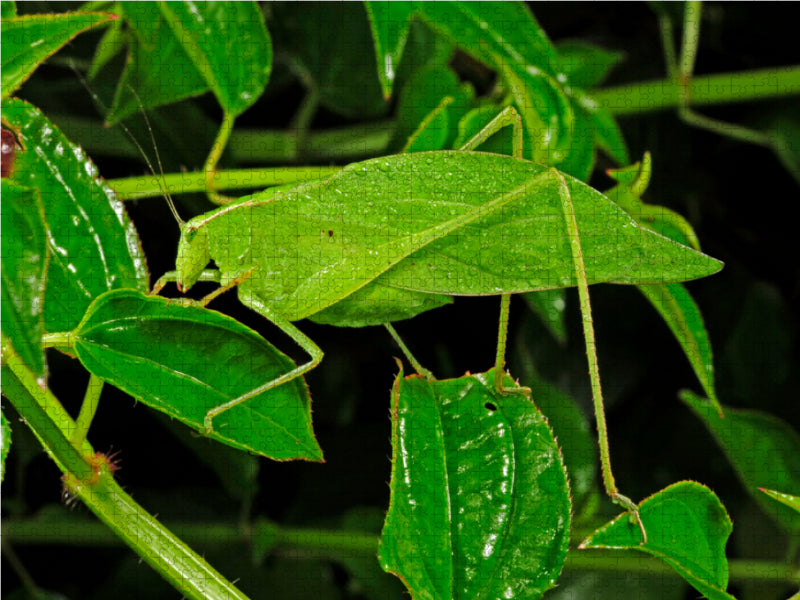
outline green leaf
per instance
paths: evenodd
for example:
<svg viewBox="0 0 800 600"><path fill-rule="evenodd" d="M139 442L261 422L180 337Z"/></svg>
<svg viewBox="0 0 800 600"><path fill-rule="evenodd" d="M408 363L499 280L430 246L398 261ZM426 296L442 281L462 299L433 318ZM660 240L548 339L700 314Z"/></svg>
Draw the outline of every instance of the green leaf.
<svg viewBox="0 0 800 600"><path fill-rule="evenodd" d="M261 96L266 86L272 68L272 47L262 14L257 4L251 1L177 2L158 2L162 13L189 57L214 93L225 112L238 115L245 111Z"/></svg>
<svg viewBox="0 0 800 600"><path fill-rule="evenodd" d="M566 302L565 294L563 289L553 289L527 293L522 296L533 311L540 317L542 321L558 342L563 345L566 343L566 331L565 314Z"/></svg>
<svg viewBox="0 0 800 600"><path fill-rule="evenodd" d="M770 137L772 148L785 168L800 185L800 121L795 110L775 111L767 117L769 123L767 131Z"/></svg>
<svg viewBox="0 0 800 600"><path fill-rule="evenodd" d="M418 18L463 50L486 64L495 65L494 55L499 55L510 61L526 64L539 69L554 77L553 67L556 63L556 52L549 40L524 3L518 2L489 3L483 2L370 2L365 2L372 30L378 75L386 98L391 95L397 67L408 39L410 19Z"/></svg>
<svg viewBox="0 0 800 600"><path fill-rule="evenodd" d="M0 18L4 19L8 19L17 16L16 3L12 0L3 0L0 3Z"/></svg>
<svg viewBox="0 0 800 600"><path fill-rule="evenodd" d="M766 499L758 488L780 490L789 494L800 494L800 436L784 421L770 414L754 411L725 408L725 417L721 418L710 403L689 391L682 391L680 397L706 425L728 458L745 487L762 508L789 533L796 534L800 531L800 513Z"/></svg>
<svg viewBox="0 0 800 600"><path fill-rule="evenodd" d="M2 36L3 46L0 85L2 89L2 99L8 98L33 72L41 63L80 33L100 24L116 18L116 16L102 13L87 13L73 12L66 14L33 15L13 18L3 18L2 27Z"/></svg>
<svg viewBox="0 0 800 600"><path fill-rule="evenodd" d="M124 17L130 26L128 55L123 74L118 83L111 110L106 117L108 123L113 124L141 110L146 110L202 94L210 88L161 14L158 4L154 2L124 2L116 5L124 11Z"/></svg>
<svg viewBox="0 0 800 600"><path fill-rule="evenodd" d="M562 71L566 75L570 85L586 89L599 85L623 56L621 52L611 51L581 40L568 40L559 42L556 46L559 65Z"/></svg>
<svg viewBox="0 0 800 600"><path fill-rule="evenodd" d="M136 231L123 206L109 186L97 174L97 169L81 148L73 144L36 108L20 100L3 100L3 117L16 134L25 151L17 151L12 179L22 186L37 190L43 200L50 252L44 308L45 330L49 332L68 331L76 326L94 298L111 289L128 288L147 290L149 283L145 260Z"/></svg>
<svg viewBox="0 0 800 600"><path fill-rule="evenodd" d="M492 372L451 380L430 382L416 375L404 378L399 374L392 392L392 439L393 453L390 503L378 555L383 569L400 576L414 599L538 598L553 586L565 559L569 535L570 506L566 475L560 452L546 421L529 397L518 393L496 394Z"/></svg>
<svg viewBox="0 0 800 600"><path fill-rule="evenodd" d="M795 496L776 491L763 488L759 488L761 492L784 504L799 513L800 513L800 496Z"/></svg>
<svg viewBox="0 0 800 600"><path fill-rule="evenodd" d="M602 149L615 161L619 164L626 164L630 162L627 146L619 126L610 111L596 103L594 99L587 95L579 93L573 90L573 95L583 111L587 112L591 120L595 136L595 143Z"/></svg>
<svg viewBox="0 0 800 600"><path fill-rule="evenodd" d="M434 65L418 70L401 91L397 111L396 128L389 146L390 150L399 151L405 147L411 137L428 117L431 109L437 109L445 98L451 97L452 101L444 108L442 121L437 128L431 124L428 129L433 129L436 134L427 144L415 144L416 151L425 150L439 150L450 146L456 137L456 125L474 100L474 94L470 87L461 84L453 71L445 66Z"/></svg>
<svg viewBox="0 0 800 600"><path fill-rule="evenodd" d="M6 458L7 459L11 444L11 427L3 412L0 409L0 482L4 480Z"/></svg>
<svg viewBox="0 0 800 600"><path fill-rule="evenodd" d="M594 140L596 136L592 116L579 102L575 97L570 95L569 100L574 118L571 131L572 144L566 156L557 166L560 170L587 183L593 170L595 158Z"/></svg>
<svg viewBox="0 0 800 600"><path fill-rule="evenodd" d="M2 264L2 301L0 305L2 330L33 374L44 384L46 378L46 369L44 351L41 340L44 332L43 312L48 258L47 238L41 199L35 190L24 187L4 177L2 181L2 210L0 214L3 234L0 256Z"/></svg>
<svg viewBox="0 0 800 600"><path fill-rule="evenodd" d="M294 68L319 96L320 103L329 109L346 117L361 119L385 114L389 106L383 97L377 76L370 30L364 6L357 2L323 2L305 3L277 2L268 4L271 14L269 26L277 54L288 55Z"/></svg>
<svg viewBox="0 0 800 600"><path fill-rule="evenodd" d="M264 305L295 321L342 301L371 283L384 286L370 292L375 299L389 288L443 295L491 295L575 286L575 271L560 199L552 178L542 185L530 183L547 169L529 162L495 154L443 151L388 156L350 165L326 181L299 186L276 196L257 194L238 204L198 217L187 224L185 229L207 232L211 255L227 281L252 268L254 273L237 287L240 299L255 310ZM589 283L645 283L683 281L714 273L722 266L718 261L639 227L620 208L593 189L575 179L566 178L575 208ZM364 321L370 321L369 306L359 300L352 310L362 310ZM387 292L387 301L381 303L380 323L385 322L391 299ZM410 316L403 306L401 319Z"/></svg>
<svg viewBox="0 0 800 600"><path fill-rule="evenodd" d="M696 589L711 600L730 600L734 598L725 591L728 584L728 566L725 554L725 546L733 527L725 508L713 492L699 483L684 481L672 485L642 501L639 505L639 513L647 533L647 543L641 544L641 530L631 519L629 513L624 513L594 533L579 546L583 549L591 548L633 549L658 557L669 565Z"/></svg>
<svg viewBox="0 0 800 600"><path fill-rule="evenodd" d="M637 287L656 309L667 324L682 348L703 387L706 394L718 412L722 415L722 409L715 391L713 357L709 338L699 309L686 288L678 283L671 284L655 284Z"/></svg>
<svg viewBox="0 0 800 600"><path fill-rule="evenodd" d="M231 318L216 312L194 306L185 306L132 290L118 290L103 295L92 304L84 319L72 334L74 351L86 370L130 394L140 401L177 419L196 430L204 432L204 416L208 410L236 398L292 369L294 364L258 334ZM301 459L319 461L323 456L311 429L310 399L304 381L299 378L253 398L217 416L210 437L223 443L279 460Z"/></svg>
<svg viewBox="0 0 800 600"><path fill-rule="evenodd" d="M97 75L108 62L121 51L127 43L127 35L123 25L124 19L116 19L106 31L97 46L93 57L91 66L88 72L88 78L93 81Z"/></svg>

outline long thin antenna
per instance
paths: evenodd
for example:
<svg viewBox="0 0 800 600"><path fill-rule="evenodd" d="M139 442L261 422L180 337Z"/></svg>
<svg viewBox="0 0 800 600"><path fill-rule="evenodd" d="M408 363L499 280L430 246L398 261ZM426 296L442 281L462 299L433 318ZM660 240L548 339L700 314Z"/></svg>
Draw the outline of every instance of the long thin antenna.
<svg viewBox="0 0 800 600"><path fill-rule="evenodd" d="M144 149L130 130L121 120L117 123L138 150L151 172L156 179L163 195L166 200L171 211L178 224L182 226L185 222L178 213L165 180L163 167L151 124L140 97L133 87L128 83L127 87L136 99L145 122L155 154L159 169L160 179L156 175L153 165ZM92 98L98 111L103 115L108 114L108 109L90 86L77 67L73 64L72 69L86 90Z"/></svg>

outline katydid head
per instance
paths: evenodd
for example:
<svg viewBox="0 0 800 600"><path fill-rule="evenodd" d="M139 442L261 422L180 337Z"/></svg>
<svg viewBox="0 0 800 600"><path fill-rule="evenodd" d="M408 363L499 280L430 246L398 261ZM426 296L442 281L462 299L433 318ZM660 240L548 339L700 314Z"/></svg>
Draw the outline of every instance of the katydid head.
<svg viewBox="0 0 800 600"><path fill-rule="evenodd" d="M176 260L177 286L181 292L187 292L198 280L202 272L211 260L209 247L208 234L206 227L196 224L194 219L181 225L181 233Z"/></svg>

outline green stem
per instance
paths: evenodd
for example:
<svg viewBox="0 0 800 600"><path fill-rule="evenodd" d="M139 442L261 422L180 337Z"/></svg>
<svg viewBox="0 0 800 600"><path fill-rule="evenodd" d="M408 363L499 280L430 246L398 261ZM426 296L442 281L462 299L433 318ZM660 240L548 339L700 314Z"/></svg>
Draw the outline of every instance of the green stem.
<svg viewBox="0 0 800 600"><path fill-rule="evenodd" d="M39 387L34 376L13 348L8 339L2 335L3 392L40 441L47 452L64 473L62 480L70 493L79 497L93 513L179 591L187 597L199 600L207 599L246 600L245 596L200 557L137 504L115 481L108 460L96 454L86 439L76 444L71 443L78 428L58 401L50 392Z"/></svg>
<svg viewBox="0 0 800 600"><path fill-rule="evenodd" d="M212 202L218 205L226 205L231 203L233 199L215 192L215 179L216 167L224 151L233 130L236 115L230 111L225 111L220 129L204 166L204 170L206 177L206 181L207 195Z"/></svg>
<svg viewBox="0 0 800 600"><path fill-rule="evenodd" d="M95 547L117 547L122 541L101 524L76 518L60 520L57 529L48 523L35 520L6 519L3 524L3 541L18 545L61 545ZM281 546L311 551L316 555L338 560L344 555L374 558L378 548L378 535L364 532L316 529L277 529L275 543ZM564 569L576 571L635 573L653 577L678 576L668 565L655 558L633 551L590 550L585 551L570 550ZM230 524L220 523L170 523L168 527L186 541L195 545L222 547L234 543L252 541L252 532ZM786 563L752 560L729 560L730 580L744 582L768 582L800 584L800 572Z"/></svg>
<svg viewBox="0 0 800 600"><path fill-rule="evenodd" d="M800 94L800 65L734 73L725 73L693 78L689 86L689 94L693 106L730 103L779 97ZM616 116L620 116L650 112L672 108L678 108L681 104L681 86L677 81L670 79L636 83L617 87L594 90L591 95L597 102Z"/></svg>
<svg viewBox="0 0 800 600"><path fill-rule="evenodd" d="M682 40L681 52L678 66L679 72L682 76L689 77L693 74L697 52L699 45L702 8L702 3L697 0L686 2L684 14L684 26Z"/></svg>
<svg viewBox="0 0 800 600"><path fill-rule="evenodd" d="M90 378L76 423L76 427L72 435L71 442L74 444L79 443L86 439L90 427L98 406L104 383L100 378L92 374Z"/></svg>
<svg viewBox="0 0 800 600"><path fill-rule="evenodd" d="M326 178L340 171L342 167L288 167L226 170L214 172L214 189L221 190L248 189L260 188ZM171 194L177 194L208 191L206 174L200 172L166 174L163 179L159 176L146 176L125 178L110 180L109 184L121 200L134 200L144 198L163 196L162 185L166 186L167 191Z"/></svg>

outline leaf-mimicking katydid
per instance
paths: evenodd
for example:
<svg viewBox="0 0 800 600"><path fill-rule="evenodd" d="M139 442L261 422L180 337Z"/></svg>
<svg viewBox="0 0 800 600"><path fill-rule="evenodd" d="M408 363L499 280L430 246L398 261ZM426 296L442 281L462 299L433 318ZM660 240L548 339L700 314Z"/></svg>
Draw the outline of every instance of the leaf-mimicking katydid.
<svg viewBox="0 0 800 600"><path fill-rule="evenodd" d="M519 158L470 151L505 125L514 125L515 156L522 156L521 126L514 108L505 109L460 150L395 155L353 164L326 180L258 193L183 223L175 270L161 278L153 290L157 294L168 280L185 292L201 279L222 284L208 299L236 285L240 300L284 330L312 357L308 362L250 392L206 413L205 428L212 431L214 417L238 404L301 375L318 365L322 351L292 323L305 318L342 327L390 323L448 303L455 295L501 295L503 299L496 367L503 370L509 294L578 285L585 327L591 327L587 284L600 282L647 283L688 280L718 271L719 261L643 229L613 203L591 187L560 172ZM606 482L610 495L630 508L636 506L616 492L612 479ZM205 270L212 258L218 269Z"/></svg>

